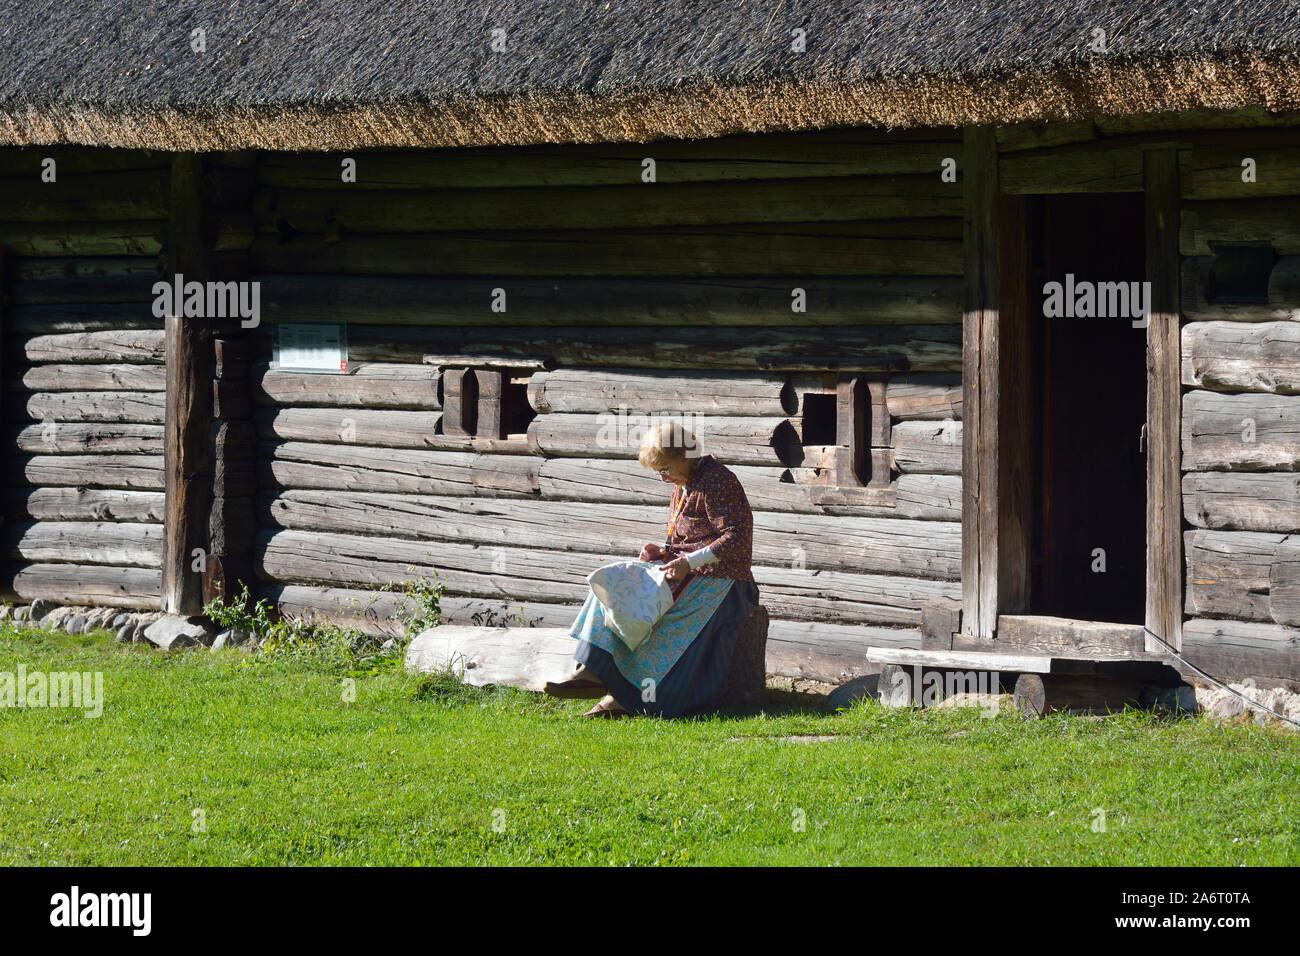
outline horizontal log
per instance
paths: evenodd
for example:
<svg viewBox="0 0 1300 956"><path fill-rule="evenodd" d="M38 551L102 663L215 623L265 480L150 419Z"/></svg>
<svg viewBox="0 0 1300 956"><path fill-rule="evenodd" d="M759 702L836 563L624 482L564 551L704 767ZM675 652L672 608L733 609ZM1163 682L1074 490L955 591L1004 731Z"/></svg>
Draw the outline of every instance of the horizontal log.
<svg viewBox="0 0 1300 956"><path fill-rule="evenodd" d="M1191 391L1184 396L1182 426L1183 469L1194 471L1300 471L1300 397L1265 394L1228 395L1205 391Z"/></svg>
<svg viewBox="0 0 1300 956"><path fill-rule="evenodd" d="M889 416L905 420L961 420L963 405L961 375L957 373L923 373L891 378L887 383L886 398Z"/></svg>
<svg viewBox="0 0 1300 956"><path fill-rule="evenodd" d="M593 278L563 276L543 279L523 277L328 276L260 274L263 315L272 320L418 326L498 325L503 315L492 310L497 287L505 291L508 321L515 326L542 325L687 325L691 326L788 325L796 319L799 325L951 324L961 322L961 279L949 276L831 276L667 278L657 276ZM792 312L794 289L804 290L804 312Z"/></svg>
<svg viewBox="0 0 1300 956"><path fill-rule="evenodd" d="M417 576L441 581L449 593L514 600L581 601L588 587L584 576L604 561L592 562L592 556L576 557L548 551L556 557L546 561L531 560L529 554L521 550L443 542L435 550L423 542L367 536L285 530L261 532L255 544L256 569L260 578L278 583L374 587L405 581Z"/></svg>
<svg viewBox="0 0 1300 956"><path fill-rule="evenodd" d="M1090 142L1000 155L998 163L999 190L1008 194L1107 193L1141 192L1143 188L1143 153L1138 147L1126 142L1116 144Z"/></svg>
<svg viewBox="0 0 1300 956"><path fill-rule="evenodd" d="M895 466L903 473L919 473L960 475L962 466L962 422L948 420L944 421L910 421L897 423L892 429L892 436Z"/></svg>
<svg viewBox="0 0 1300 956"><path fill-rule="evenodd" d="M997 126L996 137L999 154L1028 149L1044 149L1074 143L1097 140L1099 136L1096 126L1091 120L1075 121L1029 121Z"/></svg>
<svg viewBox="0 0 1300 956"><path fill-rule="evenodd" d="M598 459L554 458L541 461L539 472L539 489L543 497L557 500L644 504L667 504L673 487L632 459ZM779 467L728 466L740 481L752 508L756 510L799 511L815 512L806 488L789 481L790 470Z"/></svg>
<svg viewBox="0 0 1300 956"><path fill-rule="evenodd" d="M1273 623L1300 628L1300 539L1293 537L1288 544L1279 548L1270 569L1269 582L1269 613Z"/></svg>
<svg viewBox="0 0 1300 956"><path fill-rule="evenodd" d="M255 272L293 272L313 274L422 274L435 264L438 272L461 275L528 275L537 276L802 274L815 275L959 275L961 271L961 219L951 218L735 225L581 231L461 232L349 235L335 242L316 235L302 235L283 241L274 237L258 237L252 245L252 266Z"/></svg>
<svg viewBox="0 0 1300 956"><path fill-rule="evenodd" d="M469 453L392 448L379 449L354 445L295 442L264 442L259 448L259 478L264 488L344 489L377 493L472 494L499 496L531 494L540 460L531 456L479 455Z"/></svg>
<svg viewBox="0 0 1300 956"><path fill-rule="evenodd" d="M38 487L55 486L157 490L163 488L163 456L138 454L120 455L97 454L93 455L46 455L18 456L12 460L26 484Z"/></svg>
<svg viewBox="0 0 1300 956"><path fill-rule="evenodd" d="M472 481L476 493L488 496L535 496L538 491L539 460L530 456L507 454L481 454L476 456L471 466Z"/></svg>
<svg viewBox="0 0 1300 956"><path fill-rule="evenodd" d="M1248 324L1224 321L1190 322L1182 328L1182 384L1226 392L1268 392L1291 395L1300 394L1300 322L1285 321Z"/></svg>
<svg viewBox="0 0 1300 956"><path fill-rule="evenodd" d="M66 222L82 220L164 220L168 214L168 173L161 169L145 170L107 171L85 176L60 176L53 182L34 183L31 177L0 179L0 222Z"/></svg>
<svg viewBox="0 0 1300 956"><path fill-rule="evenodd" d="M1197 321L1220 320L1241 322L1300 321L1300 256L1282 256L1277 259L1268 278L1266 303L1212 302L1209 298L1214 261L1212 256L1185 257L1181 269L1181 310L1186 319Z"/></svg>
<svg viewBox="0 0 1300 956"><path fill-rule="evenodd" d="M0 590L0 598L28 602L41 598L60 604L70 604L117 607L152 610L160 607L161 571L155 569L67 564L30 564L18 568L11 578L6 577Z"/></svg>
<svg viewBox="0 0 1300 956"><path fill-rule="evenodd" d="M272 186L345 190L576 186L641 184L643 158L655 158L657 183L698 182L933 173L960 143L949 130L923 132L846 129L817 134L730 137L704 142L662 140L653 144L612 144L440 150L369 151L358 160L356 183L342 184L339 165L345 154L265 153L256 166L259 183Z"/></svg>
<svg viewBox="0 0 1300 956"><path fill-rule="evenodd" d="M17 369L5 379L8 389L22 388L32 392L124 390L129 391L166 391L166 368L161 365L110 363L100 364L78 363L74 364L46 364Z"/></svg>
<svg viewBox="0 0 1300 956"><path fill-rule="evenodd" d="M65 422L124 422L163 425L165 406L165 394L158 392L118 392L96 391L92 392L43 392L29 394L21 404L14 402L14 415L21 420Z"/></svg>
<svg viewBox="0 0 1300 956"><path fill-rule="evenodd" d="M1300 474L1291 474L1202 472L1185 474L1182 483L1184 514L1190 525L1206 529L1275 532L1300 532Z"/></svg>
<svg viewBox="0 0 1300 956"><path fill-rule="evenodd" d="M1183 198L1192 200L1243 199L1300 195L1300 163L1297 159L1297 143L1268 146L1242 142L1236 145L1202 145L1190 151L1188 159L1180 173L1180 187ZM1248 158L1254 160L1254 176L1251 182L1243 182L1243 161Z"/></svg>
<svg viewBox="0 0 1300 956"><path fill-rule="evenodd" d="M163 532L162 525L137 522L38 521L33 523L16 524L5 529L5 551L10 557L30 562L92 564L161 568Z"/></svg>
<svg viewBox="0 0 1300 956"><path fill-rule="evenodd" d="M805 222L961 216L961 187L927 170L925 175L803 179L710 183L655 183L652 188L634 179L615 186L528 187L421 190L394 194L354 188L347 190L259 188L253 200L257 231L268 234L345 232L360 233L436 232L454 230L589 230L725 224Z"/></svg>
<svg viewBox="0 0 1300 956"><path fill-rule="evenodd" d="M440 447L436 432L441 419L441 412L378 410L343 408L260 408L253 417L261 437L314 442L339 442L363 445L414 448L431 448Z"/></svg>
<svg viewBox="0 0 1300 956"><path fill-rule="evenodd" d="M549 366L611 367L668 369L829 371L957 371L961 365L961 325L914 325L910 326L829 326L818 328L753 328L740 335L706 327L610 328L560 326L540 328L506 326L423 329L395 326L355 326L349 328L349 354L353 362L420 362L430 352L500 360L545 357Z"/></svg>
<svg viewBox="0 0 1300 956"><path fill-rule="evenodd" d="M690 415L671 417L693 431L697 442L695 454L710 454L723 463L766 465L799 465L802 459L800 440L801 424L798 420L774 417L729 417ZM528 425L529 447L537 454L554 457L636 458L642 437L653 423L649 415L588 414L539 414ZM654 421L665 420L660 416L655 416Z"/></svg>
<svg viewBox="0 0 1300 956"><path fill-rule="evenodd" d="M1287 544L1288 535L1271 533L1196 530L1185 532L1188 614L1262 621L1270 620L1269 597L1270 568L1277 559L1279 549Z"/></svg>
<svg viewBox="0 0 1300 956"><path fill-rule="evenodd" d="M161 492L135 491L116 489L95 489L83 487L49 487L30 489L9 489L6 498L9 514L19 521L22 517L46 521L102 521L159 523L163 522L165 498Z"/></svg>
<svg viewBox="0 0 1300 956"><path fill-rule="evenodd" d="M1146 651L1142 626L1036 615L1016 614L1012 615L1000 614L997 619L997 649L1010 653L1027 652L1061 657L1094 655L1105 656L1142 654ZM987 649L987 642L977 638L954 637L950 632L948 638L954 650Z"/></svg>
<svg viewBox="0 0 1300 956"><path fill-rule="evenodd" d="M1191 663L1223 680L1241 680L1247 678L1290 681L1300 681L1300 629L1287 628L1275 624L1221 620L1192 619L1183 623L1181 652Z"/></svg>
<svg viewBox="0 0 1300 956"><path fill-rule="evenodd" d="M769 626L766 663L769 673L796 678L838 684L854 678L880 672L880 665L866 662L866 650L870 647L920 647L921 632L914 628L894 628L866 625L839 625L816 622L773 620Z"/></svg>
<svg viewBox="0 0 1300 956"><path fill-rule="evenodd" d="M1208 109L1185 110L1154 114L1132 114L1094 117L1093 121L1100 133L1114 135L1150 131L1191 131L1199 142L1237 143L1262 139L1276 127L1294 127L1300 120L1300 111L1274 110L1261 106L1230 110ZM1219 135L1203 132L1209 130L1230 130L1234 132Z"/></svg>
<svg viewBox="0 0 1300 956"><path fill-rule="evenodd" d="M1212 256L1211 242L1271 242L1274 252L1284 256L1300 255L1300 196L1252 199L1196 201L1183 203L1181 211L1180 254L1188 256Z"/></svg>
<svg viewBox="0 0 1300 956"><path fill-rule="evenodd" d="M61 177L91 173L95 174L126 170L169 169L171 153L161 151L126 149L96 149L78 145L41 145L21 147L6 147L0 150L0 176L25 178L32 190L44 187L42 177L46 170L45 159L54 159L56 174Z"/></svg>
<svg viewBox="0 0 1300 956"><path fill-rule="evenodd" d="M158 255L162 250L167 221L163 218L133 221L80 221L74 222L0 223L0 240L14 255L37 257L70 256L105 256Z"/></svg>
<svg viewBox="0 0 1300 956"><path fill-rule="evenodd" d="M164 431L162 424L72 423L51 421L46 423L28 425L15 431L15 445L21 451L34 454L77 454L100 453L137 454L163 454Z"/></svg>
<svg viewBox="0 0 1300 956"><path fill-rule="evenodd" d="M116 303L90 302L22 305L6 310L6 325L16 336L98 332L118 332L132 330L161 330L165 320L152 316L151 304L140 302Z"/></svg>
<svg viewBox="0 0 1300 956"><path fill-rule="evenodd" d="M1016 678L1013 693L1013 706L1021 716L1032 719L1053 714L1088 715L1098 716L1114 714L1128 707L1139 707L1148 684L1143 677L1130 675L1099 677L1092 675L1066 675L1023 673Z"/></svg>
<svg viewBox="0 0 1300 956"><path fill-rule="evenodd" d="M643 506L589 503L579 507L569 502L485 500L470 498L289 490L260 500L263 523L307 531L335 531L378 536L468 542L487 546L507 542L512 546L601 554L635 555L646 541L662 541L667 515L664 509ZM754 561L771 566L866 572L955 580L961 527L952 524L895 519L784 515L755 512Z"/></svg>
<svg viewBox="0 0 1300 956"><path fill-rule="evenodd" d="M960 522L962 511L962 477L957 475L903 474L896 479L896 497L895 510L899 516L922 519ZM829 508L827 513L853 513Z"/></svg>
<svg viewBox="0 0 1300 956"><path fill-rule="evenodd" d="M16 306L55 304L132 303L152 301L152 286L161 274L160 261L157 257L122 257L52 258L16 259L10 270L10 301Z"/></svg>
<svg viewBox="0 0 1300 956"><path fill-rule="evenodd" d="M891 506L814 505L809 484L790 480L805 469L729 466L741 482L752 509L760 511L875 517L901 517L948 521L961 521L961 480L959 476L921 475L901 475L896 483L896 504ZM671 488L633 460L557 458L542 460L537 480L543 499L639 504L666 504Z"/></svg>
<svg viewBox="0 0 1300 956"><path fill-rule="evenodd" d="M550 413L592 413L626 411L641 413L689 413L722 416L787 416L797 412L797 399L786 375L687 375L639 370L566 368L553 371L539 371L531 376L528 388L529 402L536 411Z"/></svg>
<svg viewBox="0 0 1300 956"><path fill-rule="evenodd" d="M355 627L365 633L385 637L398 637L407 634L399 618L412 612L414 602L399 592L370 590L366 589L266 584L258 594L278 608L282 614L311 621L328 621L339 625ZM577 603L512 602L503 600L444 595L440 602L442 622L449 625L534 627L545 626L569 626L575 618L580 607Z"/></svg>
<svg viewBox="0 0 1300 956"><path fill-rule="evenodd" d="M268 404L317 406L328 405L357 408L372 407L424 409L439 409L439 369L428 365L372 363L356 365L350 373L317 374L271 369L268 363L257 363L251 369L254 385L253 395L259 403Z"/></svg>
<svg viewBox="0 0 1300 956"><path fill-rule="evenodd" d="M17 338L17 352L31 362L123 362L164 363L166 358L164 335L162 328L148 328L41 334Z"/></svg>
<svg viewBox="0 0 1300 956"><path fill-rule="evenodd" d="M761 602L774 616L790 620L817 621L836 624L884 624L916 628L920 626L921 608L924 603L941 597L960 598L961 588L958 582L866 574L773 567L755 567L754 576L761 589Z"/></svg>

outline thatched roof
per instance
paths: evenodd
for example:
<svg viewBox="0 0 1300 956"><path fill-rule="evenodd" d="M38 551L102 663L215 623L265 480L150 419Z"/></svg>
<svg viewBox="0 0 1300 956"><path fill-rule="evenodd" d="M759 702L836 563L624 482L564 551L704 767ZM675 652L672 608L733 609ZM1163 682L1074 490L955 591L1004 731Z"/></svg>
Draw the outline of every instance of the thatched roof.
<svg viewBox="0 0 1300 956"><path fill-rule="evenodd" d="M0 31L0 143L80 143L172 149L263 148L298 149L619 141L862 124L900 127L1254 106L1283 110L1300 108L1300 2L1293 0L846 0L496 0L76 0L8 0ZM205 29L206 53L190 49L194 29ZM791 50L795 28L806 31L806 52ZM1106 51L1089 49L1098 28L1106 32ZM504 30L505 52L492 50L493 30Z"/></svg>

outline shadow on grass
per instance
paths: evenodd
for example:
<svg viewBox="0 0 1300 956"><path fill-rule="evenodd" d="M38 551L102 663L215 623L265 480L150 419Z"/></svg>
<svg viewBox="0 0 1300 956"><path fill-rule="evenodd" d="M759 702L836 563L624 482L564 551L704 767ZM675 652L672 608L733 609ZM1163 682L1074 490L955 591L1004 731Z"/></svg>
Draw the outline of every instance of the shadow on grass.
<svg viewBox="0 0 1300 956"><path fill-rule="evenodd" d="M415 682L412 694L415 699L443 705L460 706L501 704L559 714L569 709L566 701L504 685L475 686L464 682L455 670L450 669L438 672L422 674ZM809 716L824 716L831 713L825 695L796 692L768 687L765 691L760 713L768 717ZM721 720L744 720L754 717L754 712L723 711L700 715L693 719Z"/></svg>

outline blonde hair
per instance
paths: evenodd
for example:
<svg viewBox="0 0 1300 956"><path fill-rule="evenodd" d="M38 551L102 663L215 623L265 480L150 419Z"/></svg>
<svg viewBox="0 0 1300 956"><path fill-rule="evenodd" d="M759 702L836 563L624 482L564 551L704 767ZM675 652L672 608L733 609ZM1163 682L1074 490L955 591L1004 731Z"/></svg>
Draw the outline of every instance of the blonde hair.
<svg viewBox="0 0 1300 956"><path fill-rule="evenodd" d="M671 420L663 420L651 426L642 440L638 456L639 463L644 467L655 470L663 469L697 454L698 442L694 433L687 429L679 422Z"/></svg>

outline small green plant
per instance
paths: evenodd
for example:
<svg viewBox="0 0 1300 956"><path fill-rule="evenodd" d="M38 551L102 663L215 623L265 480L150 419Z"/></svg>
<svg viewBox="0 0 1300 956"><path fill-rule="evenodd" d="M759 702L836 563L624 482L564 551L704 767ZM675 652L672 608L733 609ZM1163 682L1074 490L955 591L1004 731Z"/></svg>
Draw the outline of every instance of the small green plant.
<svg viewBox="0 0 1300 956"><path fill-rule="evenodd" d="M407 641L427 629L438 626L442 623L441 599L446 585L418 576L402 582L390 582L379 588L381 592L397 593L401 595L392 618L402 624ZM412 564L407 570L414 573L417 569Z"/></svg>
<svg viewBox="0 0 1300 956"><path fill-rule="evenodd" d="M241 593L228 602L223 596L219 596L207 604L203 610L204 614L221 627L255 636L262 637L269 633L277 622L277 617L273 608L264 600L259 600L254 604L246 583L241 586Z"/></svg>
<svg viewBox="0 0 1300 956"><path fill-rule="evenodd" d="M340 626L328 621L281 615L265 600L253 601L245 584L235 599L228 601L219 596L205 607L204 613L220 626L245 632L255 639L256 654L244 664L265 664L281 660L314 665L330 670L342 670L353 676L370 675L400 662L400 655L386 653L379 640L354 627Z"/></svg>

